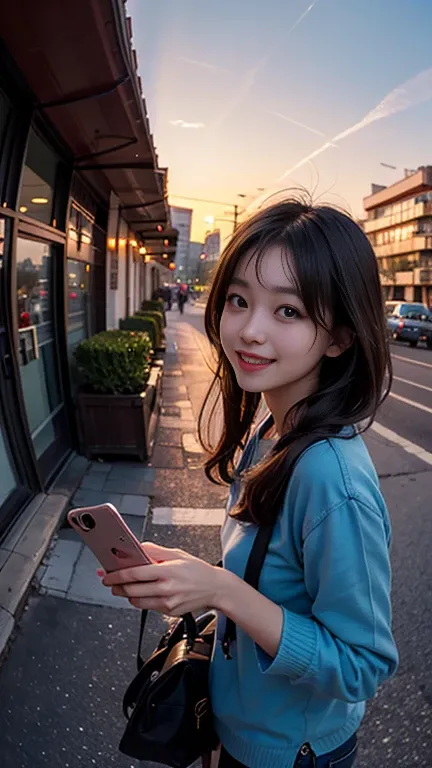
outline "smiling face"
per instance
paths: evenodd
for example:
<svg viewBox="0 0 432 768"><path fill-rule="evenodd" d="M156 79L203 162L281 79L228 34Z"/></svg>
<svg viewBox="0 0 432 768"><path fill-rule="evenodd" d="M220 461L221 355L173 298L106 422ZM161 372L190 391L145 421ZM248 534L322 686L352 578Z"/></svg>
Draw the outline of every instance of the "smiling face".
<svg viewBox="0 0 432 768"><path fill-rule="evenodd" d="M240 260L230 283L221 319L220 334L223 349L234 370L239 386L249 392L262 392L280 428L282 423L281 416L295 403L315 391L318 385L320 363L325 355L335 356L342 351L334 343L330 332L321 327L316 327L307 314L294 282L290 275L295 270L291 258L277 246L267 248L260 265L259 280L256 273L256 256L248 252Z"/></svg>

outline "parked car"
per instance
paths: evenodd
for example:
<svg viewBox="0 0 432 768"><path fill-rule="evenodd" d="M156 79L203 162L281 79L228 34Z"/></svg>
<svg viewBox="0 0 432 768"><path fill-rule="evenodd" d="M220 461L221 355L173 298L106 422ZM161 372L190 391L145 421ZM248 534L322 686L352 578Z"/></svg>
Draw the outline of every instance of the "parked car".
<svg viewBox="0 0 432 768"><path fill-rule="evenodd" d="M408 342L411 347L416 347L419 342L425 342L428 348L432 350L432 314L423 304L414 302L386 301L385 305L388 333L393 340L404 341Z"/></svg>

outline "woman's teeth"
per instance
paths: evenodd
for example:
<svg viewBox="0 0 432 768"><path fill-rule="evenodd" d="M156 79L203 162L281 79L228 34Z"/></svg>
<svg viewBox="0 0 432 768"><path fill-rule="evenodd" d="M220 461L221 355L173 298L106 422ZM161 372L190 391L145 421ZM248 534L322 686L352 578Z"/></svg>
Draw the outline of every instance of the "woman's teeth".
<svg viewBox="0 0 432 768"><path fill-rule="evenodd" d="M268 359L262 358L258 358L260 359L249 357L248 356L238 353L241 358L241 359L248 363L253 364L261 365L265 364L269 364L273 361Z"/></svg>

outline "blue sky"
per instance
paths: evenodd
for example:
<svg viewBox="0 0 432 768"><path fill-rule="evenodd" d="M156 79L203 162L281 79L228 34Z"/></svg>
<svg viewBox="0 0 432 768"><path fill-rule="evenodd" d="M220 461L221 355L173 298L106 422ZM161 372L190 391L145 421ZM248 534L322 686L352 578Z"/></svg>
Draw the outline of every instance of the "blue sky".
<svg viewBox="0 0 432 768"><path fill-rule="evenodd" d="M133 34L150 122L161 164L169 167L169 188L173 204L187 205L189 197L242 203L237 193L249 194L248 205L259 194L256 189L265 187L267 196L278 189L302 185L320 199L342 206L357 216L363 215L362 198L369 193L371 182L390 184L404 174L403 170L432 162L432 4L429 0L253 0L127 0L127 12L132 16ZM193 235L196 240L205 234L205 216L214 216L225 236L232 226L217 219L232 217L227 206L189 203L194 208ZM387 97L379 118L361 127L308 161L307 157L343 131L359 123ZM381 167L381 161L397 166L397 172ZM283 173L300 165L283 179Z"/></svg>

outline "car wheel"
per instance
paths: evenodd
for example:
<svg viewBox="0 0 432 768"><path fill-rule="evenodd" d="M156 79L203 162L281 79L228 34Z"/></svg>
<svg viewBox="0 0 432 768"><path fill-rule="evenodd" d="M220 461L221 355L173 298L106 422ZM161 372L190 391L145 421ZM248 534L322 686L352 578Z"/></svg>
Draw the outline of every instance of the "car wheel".
<svg viewBox="0 0 432 768"><path fill-rule="evenodd" d="M418 341L416 340L413 340L409 341L409 346L413 348L416 348L418 344Z"/></svg>

